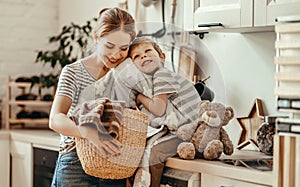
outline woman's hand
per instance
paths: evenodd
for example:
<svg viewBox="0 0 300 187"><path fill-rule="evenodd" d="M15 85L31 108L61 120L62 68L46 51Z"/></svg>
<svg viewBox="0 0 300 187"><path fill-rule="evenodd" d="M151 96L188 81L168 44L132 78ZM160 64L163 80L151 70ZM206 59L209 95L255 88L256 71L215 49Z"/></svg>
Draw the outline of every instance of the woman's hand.
<svg viewBox="0 0 300 187"><path fill-rule="evenodd" d="M108 158L110 155L115 156L119 155L120 153L121 143L117 140L112 138L105 140L100 140L98 135L98 131L96 129L86 126L78 126L79 131L81 134L81 136L89 141L96 147L99 154L105 158Z"/></svg>
<svg viewBox="0 0 300 187"><path fill-rule="evenodd" d="M115 156L121 155L120 154L121 143L118 140L114 139L110 140L98 140L99 143L95 144L93 144L97 147L100 154L102 156L106 158L108 158L110 155Z"/></svg>

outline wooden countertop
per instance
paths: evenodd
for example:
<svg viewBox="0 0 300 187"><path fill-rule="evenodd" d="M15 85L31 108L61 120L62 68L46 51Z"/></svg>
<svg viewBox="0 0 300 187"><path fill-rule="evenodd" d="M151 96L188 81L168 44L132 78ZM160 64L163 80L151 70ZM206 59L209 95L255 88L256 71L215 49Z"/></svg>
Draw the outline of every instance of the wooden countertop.
<svg viewBox="0 0 300 187"><path fill-rule="evenodd" d="M212 161L201 159L187 160L176 158L171 158L167 160L166 165L168 167L191 172L211 174L211 175L223 177L230 178L243 181L268 185L273 185L274 175L273 171L262 171L254 169L250 169L243 166L236 166L224 163L220 161ZM257 151L241 150L236 150L232 156L224 156L223 154L221 158L238 158L242 159L261 158L269 158L271 157Z"/></svg>

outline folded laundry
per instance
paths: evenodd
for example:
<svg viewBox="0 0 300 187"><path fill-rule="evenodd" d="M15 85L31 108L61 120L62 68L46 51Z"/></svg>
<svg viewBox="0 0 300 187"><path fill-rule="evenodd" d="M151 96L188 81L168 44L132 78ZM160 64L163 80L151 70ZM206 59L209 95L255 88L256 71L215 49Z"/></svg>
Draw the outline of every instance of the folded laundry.
<svg viewBox="0 0 300 187"><path fill-rule="evenodd" d="M70 117L75 121L75 123L81 127L90 127L97 130L98 132L99 139L105 139L118 138L119 132L119 126L122 120L122 116L124 107L125 107L125 103L120 101L113 101L106 98L101 98L95 100L83 103L81 106L74 110L73 116Z"/></svg>

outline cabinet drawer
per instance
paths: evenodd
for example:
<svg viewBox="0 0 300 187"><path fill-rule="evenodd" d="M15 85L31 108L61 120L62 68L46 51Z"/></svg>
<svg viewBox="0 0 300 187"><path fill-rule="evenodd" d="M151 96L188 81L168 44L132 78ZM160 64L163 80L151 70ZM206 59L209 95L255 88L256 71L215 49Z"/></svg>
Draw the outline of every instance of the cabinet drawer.
<svg viewBox="0 0 300 187"><path fill-rule="evenodd" d="M270 186L263 185L247 182L246 182L238 180L231 179L222 177L210 175L208 174L203 174L202 172L201 177L201 187L238 187L272 187Z"/></svg>

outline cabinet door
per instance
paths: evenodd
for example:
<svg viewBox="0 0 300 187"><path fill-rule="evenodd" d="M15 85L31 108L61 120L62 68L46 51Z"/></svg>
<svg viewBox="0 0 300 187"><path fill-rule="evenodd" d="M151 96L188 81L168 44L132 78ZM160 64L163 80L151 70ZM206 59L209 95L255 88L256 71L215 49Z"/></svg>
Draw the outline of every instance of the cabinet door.
<svg viewBox="0 0 300 187"><path fill-rule="evenodd" d="M9 187L9 175L10 161L10 157L9 152L10 154L10 149L9 144L10 146L9 139L9 133L1 133L0 131L0 174L1 172L0 179L0 186L3 187Z"/></svg>
<svg viewBox="0 0 300 187"><path fill-rule="evenodd" d="M32 147L30 143L21 142L17 141L12 141L11 144L11 155L12 163L11 170L12 187L21 187L19 186L28 187L32 187L33 185L33 152Z"/></svg>
<svg viewBox="0 0 300 187"><path fill-rule="evenodd" d="M300 15L300 0L268 0L267 2L266 13L267 17L266 19L267 25L273 25L275 24L275 20L277 17L284 16Z"/></svg>
<svg viewBox="0 0 300 187"><path fill-rule="evenodd" d="M199 6L199 2L196 0L185 0L179 3L183 3L183 20L183 29L189 31L193 31L194 29L194 13L197 7L198 8Z"/></svg>
<svg viewBox="0 0 300 187"><path fill-rule="evenodd" d="M265 26L274 26L276 22L275 21L276 18L282 16L287 16L300 15L300 0L254 0L254 27Z"/></svg>
<svg viewBox="0 0 300 187"><path fill-rule="evenodd" d="M227 1L221 0L200 0L199 6L194 13L194 30L202 30L199 26L207 24L216 23L221 23L224 28L230 28L253 27L253 0L225 0Z"/></svg>
<svg viewBox="0 0 300 187"><path fill-rule="evenodd" d="M269 186L263 185L247 182L241 181L228 178L227 178L216 176L211 175L203 173L201 175L201 186L207 187L205 186L214 187L222 187L220 186L227 187L227 186L230 187L267 187Z"/></svg>

